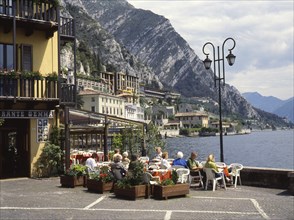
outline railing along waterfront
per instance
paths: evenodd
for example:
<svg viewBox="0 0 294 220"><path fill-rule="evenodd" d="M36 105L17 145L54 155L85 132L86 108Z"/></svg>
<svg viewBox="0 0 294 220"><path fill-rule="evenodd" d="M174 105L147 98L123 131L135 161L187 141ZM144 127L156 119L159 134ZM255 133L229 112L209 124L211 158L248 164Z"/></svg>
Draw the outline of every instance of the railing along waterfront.
<svg viewBox="0 0 294 220"><path fill-rule="evenodd" d="M14 17L14 13L17 18L32 19L33 19L45 21L50 21L57 22L57 7L53 2L55 1L46 1L26 0L4 0L0 1L0 15L5 15L8 17Z"/></svg>
<svg viewBox="0 0 294 220"><path fill-rule="evenodd" d="M23 77L16 78L2 77L4 76L0 77L0 98L20 98L43 99L58 99L57 86L58 81L53 81L46 78L40 79L36 79L32 78L28 79Z"/></svg>

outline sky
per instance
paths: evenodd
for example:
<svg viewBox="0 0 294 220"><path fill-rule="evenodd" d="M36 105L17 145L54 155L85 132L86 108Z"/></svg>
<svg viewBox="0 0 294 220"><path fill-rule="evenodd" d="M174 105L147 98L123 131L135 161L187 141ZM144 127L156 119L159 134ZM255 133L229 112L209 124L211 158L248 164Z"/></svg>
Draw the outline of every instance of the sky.
<svg viewBox="0 0 294 220"><path fill-rule="evenodd" d="M235 40L236 45L232 52L237 57L234 66L225 65L225 71L226 83L236 87L241 93L248 92L257 92L264 96L273 96L285 100L294 96L293 50L294 4L294 0L229 0L225 1L201 0L129 0L127 1L135 7L150 11L168 18L174 28L188 43L200 59L204 60L205 56L202 51L203 45L207 42L211 42L215 47L220 46L220 51L224 42L229 36ZM225 57L228 53L228 49L232 47L232 41L227 41L224 46L225 50ZM212 51L207 45L206 50ZM212 53L209 59L213 60Z"/></svg>

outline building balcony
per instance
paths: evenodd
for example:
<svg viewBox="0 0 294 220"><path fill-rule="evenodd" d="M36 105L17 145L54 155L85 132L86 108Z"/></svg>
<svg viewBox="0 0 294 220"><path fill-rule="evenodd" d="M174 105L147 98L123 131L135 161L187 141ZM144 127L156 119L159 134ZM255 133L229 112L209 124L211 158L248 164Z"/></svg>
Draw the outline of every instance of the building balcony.
<svg viewBox="0 0 294 220"><path fill-rule="evenodd" d="M7 105L6 107L12 103L23 102L30 103L33 105L40 103L42 103L52 108L59 104L64 105L69 105L74 106L76 101L76 86L74 85L64 83L60 83L60 93L58 87L58 81L49 79L48 77L42 78L26 78L22 76L14 77L7 77L0 74L0 103Z"/></svg>
<svg viewBox="0 0 294 220"><path fill-rule="evenodd" d="M13 19L15 18L16 23L16 27L25 28L26 35L28 36L32 35L35 30L45 31L48 38L53 36L53 33L58 30L58 6L52 3L55 1L49 1L44 0L40 1L30 0L2 0L0 3L0 23L3 24L4 29L4 33L9 33L13 28Z"/></svg>
<svg viewBox="0 0 294 220"><path fill-rule="evenodd" d="M40 79L36 78L27 78L20 76L16 78L2 76L0 78L0 100L6 99L7 100L11 99L36 100L36 101L41 100L48 100L46 101L58 100L58 86L57 81L53 81L46 78Z"/></svg>

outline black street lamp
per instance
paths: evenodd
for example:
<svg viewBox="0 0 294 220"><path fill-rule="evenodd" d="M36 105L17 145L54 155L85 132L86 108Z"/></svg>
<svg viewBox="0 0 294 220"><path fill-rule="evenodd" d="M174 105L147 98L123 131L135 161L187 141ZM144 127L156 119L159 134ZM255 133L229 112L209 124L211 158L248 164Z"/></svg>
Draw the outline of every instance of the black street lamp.
<svg viewBox="0 0 294 220"><path fill-rule="evenodd" d="M214 66L213 73L214 71L214 78L215 88L218 81L219 106L219 117L220 137L220 158L221 162L224 162L223 145L223 133L222 118L222 114L221 93L221 81L223 81L223 85L225 85L225 74L224 51L224 47L227 41L230 40L234 43L231 49L229 49L229 53L226 57L227 60L229 65L231 66L234 64L236 56L232 54L232 50L234 49L236 44L234 39L232 38L228 38L223 42L222 46L221 55L220 57L220 49L218 45L217 48L217 58L215 55L215 46L210 42L205 43L202 49L203 53L206 55L206 59L203 62L206 69L210 69L211 63L213 62ZM211 60L209 58L209 53L206 53L205 50L206 45L211 45L213 49L213 61ZM216 62L218 65L217 71L218 73L216 75ZM222 66L222 73L221 70L221 64Z"/></svg>

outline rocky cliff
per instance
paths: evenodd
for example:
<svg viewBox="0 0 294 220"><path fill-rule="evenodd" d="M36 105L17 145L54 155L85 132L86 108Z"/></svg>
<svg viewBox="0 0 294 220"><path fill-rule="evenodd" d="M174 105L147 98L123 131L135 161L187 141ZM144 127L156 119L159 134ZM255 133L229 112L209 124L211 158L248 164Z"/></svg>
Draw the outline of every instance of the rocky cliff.
<svg viewBox="0 0 294 220"><path fill-rule="evenodd" d="M160 81L159 85L163 84L167 88L177 91L187 97L209 97L218 102L217 88L214 87L213 76L213 72L205 70L202 62L188 44L173 28L168 19L145 10L137 9L124 0L114 0L110 1L94 0L63 0L63 7L76 19L77 25L77 37L79 41L85 41L92 52L97 54L103 65L111 65L117 71L123 71L132 75L137 74L141 81ZM258 119L262 116L244 99L237 89L232 86L226 84L223 88L222 96L224 113L228 115L235 114L245 117Z"/></svg>

